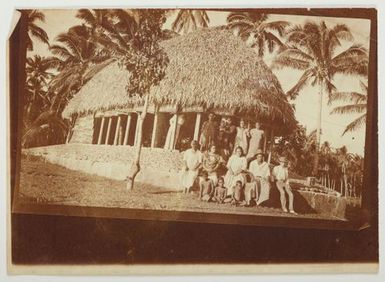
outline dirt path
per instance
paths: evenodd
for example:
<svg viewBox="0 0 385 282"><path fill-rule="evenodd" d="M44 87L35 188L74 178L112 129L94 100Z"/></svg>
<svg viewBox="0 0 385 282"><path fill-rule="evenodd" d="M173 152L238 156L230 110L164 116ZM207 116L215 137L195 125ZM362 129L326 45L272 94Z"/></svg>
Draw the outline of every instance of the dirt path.
<svg viewBox="0 0 385 282"><path fill-rule="evenodd" d="M167 190L149 185L137 183L134 191L127 191L125 188L125 182L105 178L80 172L70 170L57 165L51 164L39 159L29 159L23 158L21 166L20 185L19 193L17 197L18 200L25 203L38 203L72 205L80 206L130 208L181 211L209 212L232 214L264 215L285 216L293 216L281 212L280 209L268 207L235 207L228 204L206 203L198 200L197 194L191 194L187 195L173 190ZM297 217L318 218L326 218L325 216L314 214L302 214Z"/></svg>

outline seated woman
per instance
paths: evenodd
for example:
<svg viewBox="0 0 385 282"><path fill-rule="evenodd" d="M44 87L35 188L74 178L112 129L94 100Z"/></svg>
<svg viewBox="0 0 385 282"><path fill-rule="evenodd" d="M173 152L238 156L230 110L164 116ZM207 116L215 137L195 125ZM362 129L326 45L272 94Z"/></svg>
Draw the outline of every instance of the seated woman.
<svg viewBox="0 0 385 282"><path fill-rule="evenodd" d="M216 184L217 186L218 178L217 171L221 164L225 163L224 162L223 158L218 154L216 152L216 147L213 143L207 152L204 153L203 158L202 164L203 168L208 174L208 178L212 180L215 187Z"/></svg>
<svg viewBox="0 0 385 282"><path fill-rule="evenodd" d="M235 150L235 154L232 155L229 159L227 165L227 169L228 169L224 179L225 179L225 185L228 189L227 191L227 195L232 195L233 193L233 187L235 187L237 181L241 181L242 185L245 183L244 171L245 172L247 168L247 161L245 157L243 155L243 151L242 147L238 146Z"/></svg>
<svg viewBox="0 0 385 282"><path fill-rule="evenodd" d="M262 150L257 150L256 155L256 159L251 162L249 168L249 172L254 176L257 186L257 195L259 195L258 200L257 198L256 204L259 205L269 199L270 189L270 169L268 163L263 160L263 154Z"/></svg>

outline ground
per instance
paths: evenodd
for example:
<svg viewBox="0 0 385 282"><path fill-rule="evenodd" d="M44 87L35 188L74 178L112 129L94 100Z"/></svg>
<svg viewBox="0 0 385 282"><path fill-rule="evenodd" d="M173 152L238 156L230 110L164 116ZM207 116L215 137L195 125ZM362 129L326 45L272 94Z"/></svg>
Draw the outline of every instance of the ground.
<svg viewBox="0 0 385 282"><path fill-rule="evenodd" d="M40 158L23 158L21 163L20 184L19 192L16 199L22 203L35 203L56 204L95 207L109 207L143 209L167 210L176 211L186 211L254 215L295 216L290 214L282 213L279 208L267 207L235 207L228 204L222 204L201 202L198 198L197 193L187 195L174 190L168 190L150 185L138 183L136 183L134 191L127 191L125 182L88 174L67 169L63 167L46 162ZM296 217L319 218L328 218L322 215L313 213L300 214Z"/></svg>

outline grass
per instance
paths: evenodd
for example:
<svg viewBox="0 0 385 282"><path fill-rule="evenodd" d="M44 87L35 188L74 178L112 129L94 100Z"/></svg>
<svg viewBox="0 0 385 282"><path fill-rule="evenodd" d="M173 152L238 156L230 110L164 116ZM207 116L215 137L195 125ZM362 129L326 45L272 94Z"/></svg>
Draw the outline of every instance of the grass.
<svg viewBox="0 0 385 282"><path fill-rule="evenodd" d="M106 207L161 210L202 212L213 213L257 215L292 216L292 215L281 212L280 208L255 206L253 207L236 207L229 204L222 204L202 202L198 198L197 192L190 194L184 194L175 190L169 190L141 183L136 183L133 191L126 190L126 183L123 181L113 180L98 176L70 170L60 166L46 162L42 158L36 157L24 157L21 162L20 179L20 186L16 200L26 203L33 203L56 204L95 207ZM325 216L313 213L297 215L300 217L321 218L325 218Z"/></svg>

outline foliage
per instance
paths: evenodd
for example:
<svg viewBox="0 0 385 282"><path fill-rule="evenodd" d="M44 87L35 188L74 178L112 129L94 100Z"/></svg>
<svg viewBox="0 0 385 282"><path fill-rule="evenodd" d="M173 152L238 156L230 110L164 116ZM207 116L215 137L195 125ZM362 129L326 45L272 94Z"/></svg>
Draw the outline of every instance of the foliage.
<svg viewBox="0 0 385 282"><path fill-rule="evenodd" d="M68 128L67 123L54 111L50 110L46 110L39 115L25 130L25 132L22 138L22 147L26 148L31 147L40 146L44 146L56 144L60 144L65 142L65 138Z"/></svg>
<svg viewBox="0 0 385 282"><path fill-rule="evenodd" d="M85 82L89 80L100 67L100 64L110 59L109 54L105 51L99 49L97 44L93 40L93 32L91 28L84 25L78 25L70 28L67 32L59 34L56 38L57 44L51 45L50 50L56 57L55 63L59 72L51 81L49 90L61 98L55 100L57 109L61 109L64 105L61 103L71 98L73 94L77 92Z"/></svg>
<svg viewBox="0 0 385 282"><path fill-rule="evenodd" d="M185 33L189 32L191 30L195 30L199 27L208 27L210 20L205 10L187 9L181 9L178 13L176 17L176 18L172 24L172 30L179 33L182 31Z"/></svg>
<svg viewBox="0 0 385 282"><path fill-rule="evenodd" d="M286 28L290 25L289 22L283 21L278 21L268 22L269 15L268 14L252 11L254 12L232 12L227 16L228 27L231 29L236 30L241 38L246 41L251 39L251 47L257 48L259 57L263 57L267 49L271 54L276 48L281 49L284 45L280 38L285 35Z"/></svg>
<svg viewBox="0 0 385 282"><path fill-rule="evenodd" d="M36 24L37 21L44 22L45 22L45 16L41 11L37 10L28 10L26 19L27 25L27 32L28 32L26 40L27 40L27 50L32 52L33 48L33 42L31 36L44 43L48 45L49 45L49 39L47 34L45 30L40 27Z"/></svg>
<svg viewBox="0 0 385 282"><path fill-rule="evenodd" d="M326 141L320 146L319 163L319 170L316 176L325 186L339 191L344 195L352 195L357 196L361 193L363 177L364 163L364 159L360 155L349 153L346 147L336 148L331 147L330 143ZM273 153L273 162L277 162L279 156L286 156L290 164L290 170L297 175L304 177L312 175L312 169L308 164L313 162L316 154L316 136L314 131L307 135L304 127L300 126L290 135L283 137L276 141Z"/></svg>
<svg viewBox="0 0 385 282"><path fill-rule="evenodd" d="M159 45L159 41L163 35L161 28L166 19L164 11L148 9L150 10L140 10L139 13L138 29L129 43L130 48L128 49L121 62L130 73L129 84L127 88L129 95L138 95L141 97L149 93L150 88L158 84L165 75L165 70L169 60L166 53Z"/></svg>
<svg viewBox="0 0 385 282"><path fill-rule="evenodd" d="M326 89L329 96L336 90L333 80L334 75L339 74L356 74L366 76L368 63L368 53L367 49L360 45L354 44L345 50L336 55L337 48L341 46L341 40L352 40L353 37L348 27L343 24L337 24L332 28L327 27L324 21L319 24L312 22L308 22L301 26L297 25L288 30L286 46L277 56L274 61L273 67L278 68L288 67L303 71L301 78L287 93L289 97L294 99L303 88L310 83L313 86L317 85L322 86Z"/></svg>
<svg viewBox="0 0 385 282"><path fill-rule="evenodd" d="M363 126L366 122L367 100L367 85L361 82L361 86L363 93L353 92L337 92L333 94L330 100L330 103L336 101L340 101L349 102L351 103L346 105L335 107L331 112L331 114L362 114L347 125L342 135L348 132L354 131Z"/></svg>
<svg viewBox="0 0 385 282"><path fill-rule="evenodd" d="M49 108L50 100L51 98L48 94L48 86L50 81L54 75L54 65L51 58L42 57L38 55L33 55L35 56L27 58L26 63L26 90L24 98L24 116L26 120L31 120L35 119L42 110Z"/></svg>

